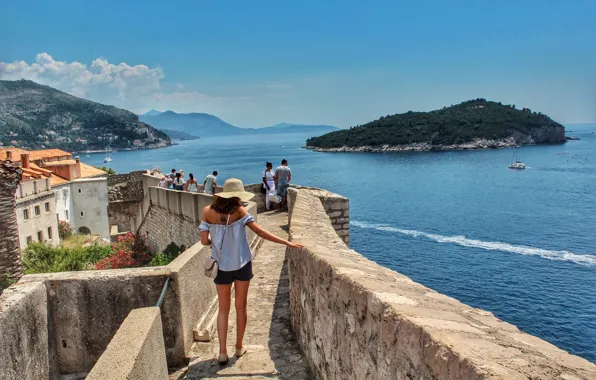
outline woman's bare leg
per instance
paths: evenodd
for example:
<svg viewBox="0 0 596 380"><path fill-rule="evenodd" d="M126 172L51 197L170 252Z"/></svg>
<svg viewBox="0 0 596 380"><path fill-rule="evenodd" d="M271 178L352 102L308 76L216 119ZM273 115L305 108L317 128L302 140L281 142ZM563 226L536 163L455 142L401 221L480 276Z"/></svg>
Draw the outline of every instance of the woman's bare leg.
<svg viewBox="0 0 596 380"><path fill-rule="evenodd" d="M250 281L243 281L235 280L234 282L235 292L235 304L237 320L237 333L236 348L238 349L242 348L244 335L247 323L247 298Z"/></svg>
<svg viewBox="0 0 596 380"><path fill-rule="evenodd" d="M220 347L220 354L227 354L226 343L227 345L228 320L230 308L231 298L231 288L232 284L227 284L223 285L216 285L216 288L218 296L218 320L217 324L218 330L218 335Z"/></svg>

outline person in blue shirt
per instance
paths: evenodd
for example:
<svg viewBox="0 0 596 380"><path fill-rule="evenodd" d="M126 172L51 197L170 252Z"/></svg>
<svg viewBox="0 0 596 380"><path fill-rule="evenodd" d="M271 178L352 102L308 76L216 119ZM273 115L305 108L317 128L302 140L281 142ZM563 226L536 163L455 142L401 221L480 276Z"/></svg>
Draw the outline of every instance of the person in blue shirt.
<svg viewBox="0 0 596 380"><path fill-rule="evenodd" d="M200 227L201 235L201 244L212 246L212 259L218 261L218 271L214 281L216 285L219 306L217 328L220 348L218 360L220 364L224 364L228 361L227 348L226 348L232 284L234 284L237 322L236 326L237 334L235 356L240 357L246 353L246 348L242 345L247 322L247 298L250 281L253 277L252 268L252 255L247 235L246 226L255 232L261 238L293 248L302 248L302 244L285 240L270 233L260 227L242 204L256 195L245 191L242 181L232 178L224 182L223 191L215 195L213 203L203 209Z"/></svg>

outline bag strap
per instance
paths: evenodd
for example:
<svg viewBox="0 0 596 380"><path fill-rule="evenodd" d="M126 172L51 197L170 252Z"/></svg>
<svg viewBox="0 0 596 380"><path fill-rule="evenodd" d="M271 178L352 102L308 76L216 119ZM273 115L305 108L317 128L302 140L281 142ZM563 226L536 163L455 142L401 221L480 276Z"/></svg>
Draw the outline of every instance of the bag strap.
<svg viewBox="0 0 596 380"><path fill-rule="evenodd" d="M226 226L224 229L223 235L222 236L222 240L218 254L218 263L221 259L221 250L222 252L224 242L225 234L229 225L229 221L231 216L231 214L228 214L227 223L226 221Z"/></svg>

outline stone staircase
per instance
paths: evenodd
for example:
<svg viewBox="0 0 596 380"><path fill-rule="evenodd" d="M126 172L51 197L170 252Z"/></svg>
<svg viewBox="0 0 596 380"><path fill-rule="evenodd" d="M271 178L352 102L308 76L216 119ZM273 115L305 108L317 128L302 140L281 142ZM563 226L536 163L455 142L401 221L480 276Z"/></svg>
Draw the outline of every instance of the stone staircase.
<svg viewBox="0 0 596 380"><path fill-rule="evenodd" d="M195 329L195 342L190 353L190 361L188 366L170 374L170 379L213 379L224 378L232 380L239 379L314 379L295 339L291 326L289 303L289 279L287 274L286 253L284 246L265 241L257 243L254 251L256 255L253 264L254 277L249 290L248 303L248 321L244 344L248 351L243 357L238 359L230 355L230 361L224 366L220 366L216 360L219 350L216 327L217 311L217 301L212 302L209 313L200 321ZM287 214L259 214L258 222L267 230L286 239ZM229 319L228 340L228 354L233 354L236 330L235 311L232 306Z"/></svg>

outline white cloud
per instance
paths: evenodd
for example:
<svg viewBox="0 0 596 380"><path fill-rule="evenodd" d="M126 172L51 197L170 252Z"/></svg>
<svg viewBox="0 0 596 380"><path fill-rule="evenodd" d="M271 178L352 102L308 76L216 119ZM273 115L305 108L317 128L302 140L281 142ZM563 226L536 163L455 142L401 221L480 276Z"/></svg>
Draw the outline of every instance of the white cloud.
<svg viewBox="0 0 596 380"><path fill-rule="evenodd" d="M0 62L0 78L7 79L28 79L51 86L78 96L95 98L100 94L107 96L115 96L119 99L127 99L151 91L156 91L160 89L160 80L165 76L160 68L150 68L145 65L137 65L131 66L123 62L117 65L109 63L106 59L100 58L94 60L89 67L85 64L76 61L72 62L58 61L47 53L41 53L36 56L35 62L30 64L24 61L16 61L12 63Z"/></svg>
<svg viewBox="0 0 596 380"><path fill-rule="evenodd" d="M250 97L231 97L213 96L188 89L181 83L176 83L174 91L166 91L161 83L165 76L161 68L151 68L142 64L132 66L126 63L114 64L103 58L97 58L88 65L78 62L57 61L47 53L41 53L36 56L35 62L16 61L12 63L0 62L0 79L14 80L19 79L27 79L62 90L76 96L116 106L138 113L145 112L151 108L181 112L207 112L222 116L230 116L254 106Z"/></svg>

